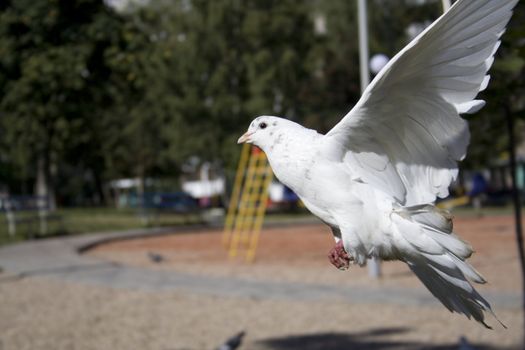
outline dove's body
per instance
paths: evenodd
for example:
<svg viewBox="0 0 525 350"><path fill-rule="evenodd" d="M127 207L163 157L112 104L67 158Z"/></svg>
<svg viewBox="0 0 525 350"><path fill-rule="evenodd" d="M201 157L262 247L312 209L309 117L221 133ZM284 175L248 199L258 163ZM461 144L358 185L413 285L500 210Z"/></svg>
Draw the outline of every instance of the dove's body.
<svg viewBox="0 0 525 350"><path fill-rule="evenodd" d="M518 0L457 0L451 8L393 58L374 79L356 105L334 128L324 136L283 118L264 116L256 118L238 142L250 142L258 146L266 153L277 178L297 193L309 209L332 228L339 249L341 242L346 253L336 248L336 255L347 260L346 252L357 264L365 264L367 258L374 256L383 259L398 259L405 262L432 293L451 311L460 312L484 324L484 311L492 312L490 305L468 282L485 283L484 279L466 260L472 253L472 248L453 233L451 215L434 207L436 197L447 197L449 184L458 176L457 162L465 157L469 138L468 126L459 114L474 113L484 105L483 101L474 99L487 85L490 77L486 74L492 63L503 31ZM330 260L338 267L337 260Z"/></svg>
<svg viewBox="0 0 525 350"><path fill-rule="evenodd" d="M317 132L286 120L280 120L276 123L287 125L281 128L276 128L275 134L268 138L269 143L260 145L267 155L271 166L277 178L296 193L310 211L333 229L337 239L342 237L346 250L358 262L362 264L372 255L385 259L393 259L391 245L387 229L390 224L389 216L393 209L392 202L386 199L384 194L365 183L351 179L355 177L351 169L342 161L344 156L337 151L337 144ZM273 120L277 117L267 117Z"/></svg>

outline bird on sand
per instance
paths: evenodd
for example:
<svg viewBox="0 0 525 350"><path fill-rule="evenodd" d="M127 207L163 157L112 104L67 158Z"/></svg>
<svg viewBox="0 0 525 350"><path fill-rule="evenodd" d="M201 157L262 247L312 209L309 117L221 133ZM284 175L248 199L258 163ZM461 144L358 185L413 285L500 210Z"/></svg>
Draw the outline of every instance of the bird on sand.
<svg viewBox="0 0 525 350"><path fill-rule="evenodd" d="M489 328L485 321L486 311L496 317L490 305L474 288L470 282L485 283L485 279L467 261L474 249L453 232L452 217L448 212L435 207L435 199L449 196L448 187L458 174L458 162L464 158L469 140L468 124L460 114L474 113L483 107L484 101L474 98L487 86L489 79L487 72L492 64L503 33L518 0L460 0L400 51L377 75L354 107L325 135L286 119L272 116L257 116L237 143L253 143L264 151L277 178L296 193L308 209L331 228L336 244L329 254L330 263L343 270L353 263L362 266L372 257L383 260L400 260L406 263L433 295L449 310L473 318Z"/></svg>

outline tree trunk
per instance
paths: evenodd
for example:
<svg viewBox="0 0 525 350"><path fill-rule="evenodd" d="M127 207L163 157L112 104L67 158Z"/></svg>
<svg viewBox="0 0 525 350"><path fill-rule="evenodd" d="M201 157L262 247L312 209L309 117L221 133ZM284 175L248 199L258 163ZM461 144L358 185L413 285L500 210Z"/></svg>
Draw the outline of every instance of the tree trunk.
<svg viewBox="0 0 525 350"><path fill-rule="evenodd" d="M106 205L108 197L106 196L107 194L104 188L103 180L101 178L98 171L91 169L92 173L96 190L96 197L95 204L98 205Z"/></svg>
<svg viewBox="0 0 525 350"><path fill-rule="evenodd" d="M48 196L48 172L46 171L46 167L47 163L44 156L40 155L37 160L37 168L35 188L35 196Z"/></svg>
<svg viewBox="0 0 525 350"><path fill-rule="evenodd" d="M37 168L35 188L35 196L46 197L48 201L48 209L53 212L56 208L56 201L55 192L50 180L50 166L49 157L43 155L39 155L37 162Z"/></svg>
<svg viewBox="0 0 525 350"><path fill-rule="evenodd" d="M523 232L522 225L521 200L520 192L517 185L516 170L516 148L514 130L514 116L509 106L511 104L505 104L504 111L506 116L507 122L509 140L508 147L510 157L510 161L513 205L514 205L515 226L516 239L518 251L518 255L521 269L522 291L522 313L525 321L525 253ZM523 333L523 344L525 347L525 333Z"/></svg>

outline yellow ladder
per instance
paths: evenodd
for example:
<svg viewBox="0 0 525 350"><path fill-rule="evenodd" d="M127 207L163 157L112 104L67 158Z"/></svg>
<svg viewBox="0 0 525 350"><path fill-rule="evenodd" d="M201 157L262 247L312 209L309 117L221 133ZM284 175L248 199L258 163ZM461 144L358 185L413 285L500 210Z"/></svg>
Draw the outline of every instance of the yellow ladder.
<svg viewBox="0 0 525 350"><path fill-rule="evenodd" d="M224 246L227 248L229 257L234 258L238 256L240 251L244 251L245 255L246 261L250 262L254 261L260 233L267 205L268 195L268 189L273 177L273 174L264 153L259 149L248 144L244 144L238 166L236 176L227 214L222 238Z"/></svg>

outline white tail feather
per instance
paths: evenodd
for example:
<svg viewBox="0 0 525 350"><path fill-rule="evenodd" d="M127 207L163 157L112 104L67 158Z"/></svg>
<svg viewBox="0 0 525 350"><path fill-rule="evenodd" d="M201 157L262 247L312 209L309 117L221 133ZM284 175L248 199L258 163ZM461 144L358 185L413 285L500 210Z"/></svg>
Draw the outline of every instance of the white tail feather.
<svg viewBox="0 0 525 350"><path fill-rule="evenodd" d="M391 217L395 225L396 246L400 255L410 268L436 298L452 312L462 313L469 318L473 318L488 328L492 328L485 323L484 312L489 312L497 319L489 304L473 287L469 280L478 283L483 283L487 281L470 264L465 261L472 253L472 247L452 232L451 218L449 214L431 205L402 208L396 210L397 215Z"/></svg>

